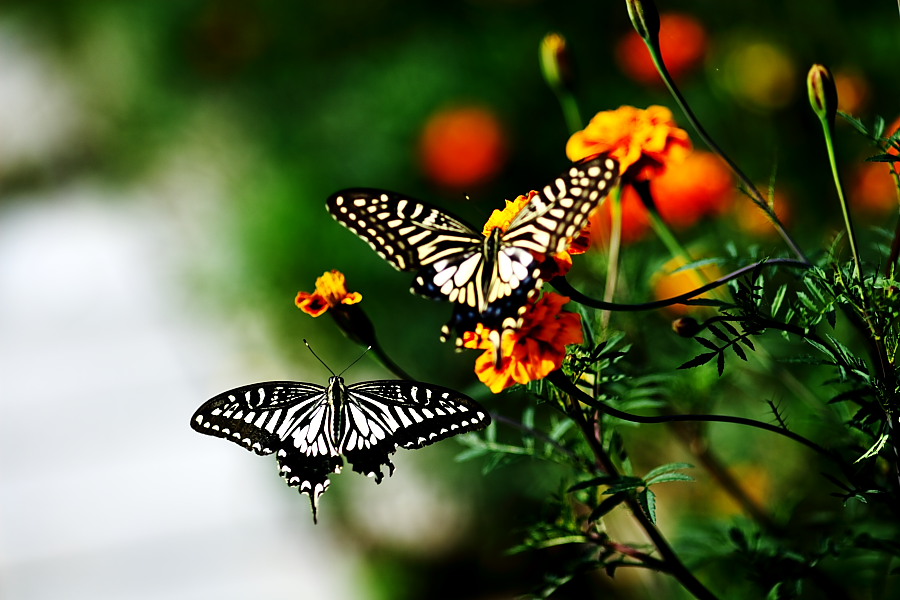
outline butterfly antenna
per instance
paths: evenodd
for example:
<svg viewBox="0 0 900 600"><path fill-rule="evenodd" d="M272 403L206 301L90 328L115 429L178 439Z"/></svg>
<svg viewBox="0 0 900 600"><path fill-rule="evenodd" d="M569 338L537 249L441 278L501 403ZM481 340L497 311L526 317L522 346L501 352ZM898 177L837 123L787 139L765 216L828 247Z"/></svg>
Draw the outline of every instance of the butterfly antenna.
<svg viewBox="0 0 900 600"><path fill-rule="evenodd" d="M371 350L372 346L370 345L360 354L361 355L343 370L342 369L341 373L337 375L340 376L363 358L368 351Z"/></svg>
<svg viewBox="0 0 900 600"><path fill-rule="evenodd" d="M314 351L311 347L307 340L304 337L303 341L304 343L313 355L334 377L335 374L330 368Z"/></svg>

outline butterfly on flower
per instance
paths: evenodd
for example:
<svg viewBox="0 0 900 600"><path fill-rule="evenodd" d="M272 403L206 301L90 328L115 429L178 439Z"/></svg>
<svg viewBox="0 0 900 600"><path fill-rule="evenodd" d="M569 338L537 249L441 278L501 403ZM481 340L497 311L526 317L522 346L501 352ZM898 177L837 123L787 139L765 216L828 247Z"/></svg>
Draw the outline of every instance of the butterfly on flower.
<svg viewBox="0 0 900 600"><path fill-rule="evenodd" d="M313 519L317 521L317 502L330 484L328 475L342 471L344 457L355 471L374 478L377 484L383 479L382 467L388 467L390 476L395 468L389 457L398 448L419 448L461 433L485 428L491 420L486 410L473 400L448 388L414 381L392 380L369 381L346 385L340 374L336 375L332 372L327 386L293 381L271 381L246 385L222 393L205 402L193 415L190 426L198 432L226 439L260 455L276 454L279 471L289 486L310 497Z"/></svg>
<svg viewBox="0 0 900 600"><path fill-rule="evenodd" d="M464 332L474 331L478 323L498 332L497 348L504 332L521 327L523 312L529 299L541 285L540 266L545 257L563 251L570 239L579 233L590 215L617 182L619 167L614 159L602 156L575 164L548 185L544 186L505 228L497 227L484 235L448 212L398 193L370 188L353 188L340 191L328 198L327 207L334 218L364 240L384 259L400 271L418 271L410 291L429 298L454 302L454 310L450 321L443 329L443 339L455 332L458 345Z"/></svg>

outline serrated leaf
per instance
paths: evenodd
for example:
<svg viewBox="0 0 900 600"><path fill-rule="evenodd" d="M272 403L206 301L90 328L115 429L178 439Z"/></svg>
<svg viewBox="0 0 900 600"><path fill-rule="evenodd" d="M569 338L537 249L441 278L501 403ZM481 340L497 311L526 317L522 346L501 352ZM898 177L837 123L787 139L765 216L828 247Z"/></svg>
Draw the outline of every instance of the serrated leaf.
<svg viewBox="0 0 900 600"><path fill-rule="evenodd" d="M720 321L720 324L732 335L730 336L736 337L740 335L736 327L727 321Z"/></svg>
<svg viewBox="0 0 900 600"><path fill-rule="evenodd" d="M711 359L720 354L721 353L715 352L701 354L679 366L678 369L685 369L694 368L708 363Z"/></svg>
<svg viewBox="0 0 900 600"><path fill-rule="evenodd" d="M652 469L645 474L644 479L649 481L649 480L662 474L669 473L680 470L694 468L694 465L684 462L677 462L673 463L669 463L658 466Z"/></svg>
<svg viewBox="0 0 900 600"><path fill-rule="evenodd" d="M627 500L628 494L624 492L618 492L603 500L590 514L588 518L589 521L596 521L608 513L617 506Z"/></svg>
<svg viewBox="0 0 900 600"><path fill-rule="evenodd" d="M711 350L718 352L720 348L713 342L705 338L698 336L694 338L698 343Z"/></svg>
<svg viewBox="0 0 900 600"><path fill-rule="evenodd" d="M717 368L718 376L720 377L723 375L725 366L725 357L724 353L719 353L717 359Z"/></svg>
<svg viewBox="0 0 900 600"><path fill-rule="evenodd" d="M863 124L861 120L849 114L842 111L838 111L838 114L852 126L865 136L870 138L870 134L867 127Z"/></svg>
<svg viewBox="0 0 900 600"><path fill-rule="evenodd" d="M720 340L725 342L729 342L730 340L729 336L720 329L714 325L710 325L706 328Z"/></svg>
<svg viewBox="0 0 900 600"><path fill-rule="evenodd" d="M900 162L900 156L895 155L891 154L881 154L869 157L864 160L867 162L878 162L889 163Z"/></svg>
<svg viewBox="0 0 900 600"><path fill-rule="evenodd" d="M647 487L641 494L639 499L641 504L645 510L652 523L656 525L656 494Z"/></svg>
<svg viewBox="0 0 900 600"><path fill-rule="evenodd" d="M749 337L742 337L738 339L739 343L740 343L748 347L751 351L755 351L755 347Z"/></svg>
<svg viewBox="0 0 900 600"><path fill-rule="evenodd" d="M744 361L747 361L747 357L743 350L739 344L732 344L731 347L732 349L739 358Z"/></svg>
<svg viewBox="0 0 900 600"><path fill-rule="evenodd" d="M662 474L654 478L646 480L647 486L676 481L686 481L691 482L695 480L692 477L684 473L672 472L670 473Z"/></svg>

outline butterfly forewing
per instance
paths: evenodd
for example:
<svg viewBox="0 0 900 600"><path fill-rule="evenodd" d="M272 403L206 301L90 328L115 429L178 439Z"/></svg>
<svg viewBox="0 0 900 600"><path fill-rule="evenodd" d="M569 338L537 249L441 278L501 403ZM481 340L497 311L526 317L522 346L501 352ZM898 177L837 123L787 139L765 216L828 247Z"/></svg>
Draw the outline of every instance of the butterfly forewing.
<svg viewBox="0 0 900 600"><path fill-rule="evenodd" d="M227 439L261 455L273 453L298 423L324 401L326 388L316 384L288 381L274 381L247 385L219 394L202 405L193 416L191 425L198 432Z"/></svg>
<svg viewBox="0 0 900 600"><path fill-rule="evenodd" d="M564 250L569 239L577 235L587 222L590 213L596 208L618 179L618 162L606 156L573 165L569 171L542 188L526 207L512 221L503 239L504 244L526 249L543 254L554 254Z"/></svg>
<svg viewBox="0 0 900 600"><path fill-rule="evenodd" d="M417 269L444 259L451 259L461 252L469 252L473 246L479 246L483 236L458 219L428 204L388 191L365 188L355 188L341 191L331 196L327 202L328 209L335 219L365 241L383 258L399 270L410 270Z"/></svg>

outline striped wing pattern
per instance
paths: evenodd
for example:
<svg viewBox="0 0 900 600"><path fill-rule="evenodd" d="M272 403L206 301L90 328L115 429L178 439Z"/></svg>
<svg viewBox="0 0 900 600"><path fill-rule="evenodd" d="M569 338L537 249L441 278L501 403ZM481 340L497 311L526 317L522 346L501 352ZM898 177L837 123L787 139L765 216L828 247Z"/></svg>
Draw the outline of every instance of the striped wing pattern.
<svg viewBox="0 0 900 600"><path fill-rule="evenodd" d="M514 329L521 325L520 315L532 294L540 287L539 257L564 251L569 239L579 233L590 213L608 193L618 178L618 162L606 156L574 165L565 173L543 188L517 216L505 232L495 228L490 236L484 236L459 219L431 205L388 191L364 188L341 190L328 199L327 206L333 217L365 241L383 258L400 270L418 270L411 291L426 297L454 303L453 317L443 330L444 338L454 331L459 336L481 324L492 329Z"/></svg>
<svg viewBox="0 0 900 600"><path fill-rule="evenodd" d="M192 427L198 432L227 439L261 455L276 454L280 473L287 483L310 497L314 521L316 516L318 500L330 484L328 475L342 471L344 456L354 469L380 482L383 478L382 467L387 466L391 475L394 467L389 458L398 447L419 448L456 434L485 427L491 421L487 412L472 400L450 389L422 383L403 381L372 381L346 386L340 377L332 377L327 388L316 384L287 381L265 382L239 387L214 397L198 409L191 420Z"/></svg>

